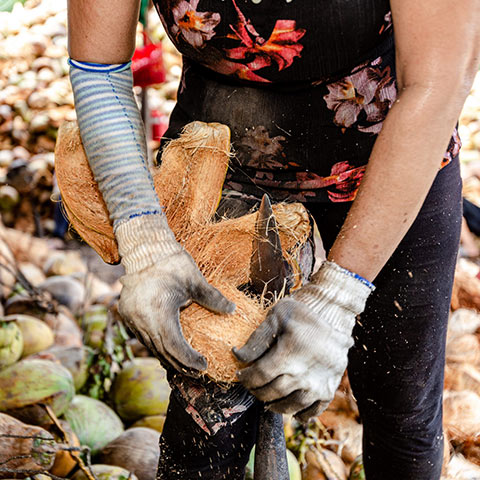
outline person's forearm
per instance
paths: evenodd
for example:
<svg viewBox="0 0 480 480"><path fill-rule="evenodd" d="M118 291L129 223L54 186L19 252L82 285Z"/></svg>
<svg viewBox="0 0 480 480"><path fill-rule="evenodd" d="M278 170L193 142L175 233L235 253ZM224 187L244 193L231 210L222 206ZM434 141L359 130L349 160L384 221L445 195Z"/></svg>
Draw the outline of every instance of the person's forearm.
<svg viewBox="0 0 480 480"><path fill-rule="evenodd" d="M373 282L414 221L435 178L465 98L465 87L460 87L449 95L439 95L435 86L423 87L414 85L402 91L388 115L373 150L360 189L345 223L329 253L328 259Z"/></svg>

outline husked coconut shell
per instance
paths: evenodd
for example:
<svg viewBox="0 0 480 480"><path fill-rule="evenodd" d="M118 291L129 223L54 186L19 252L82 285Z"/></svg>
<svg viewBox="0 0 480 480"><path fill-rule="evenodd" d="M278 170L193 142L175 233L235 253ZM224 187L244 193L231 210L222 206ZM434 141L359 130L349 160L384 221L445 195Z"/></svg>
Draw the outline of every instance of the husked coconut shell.
<svg viewBox="0 0 480 480"><path fill-rule="evenodd" d="M195 304L181 311L181 325L187 341L206 358L208 365L206 374L217 381L234 382L240 365L231 352L232 347L241 347L266 316L267 310L261 299L251 297L237 288L249 282L253 243L258 213L216 223L212 220L220 198L230 155L230 130L224 125L213 123L191 122L178 139L173 140L164 148L161 166L152 172L157 194L166 214L169 224L177 239L193 257L205 277L238 306L232 315L217 315ZM107 210L89 167L76 124L68 124L60 129L56 150L56 170L60 189L70 221L84 239L109 263L119 262L118 252ZM273 205L273 211L278 227L283 257L287 260L294 274L294 287L300 287L302 279L298 259L302 247L308 240L311 230L310 218L304 207L299 203Z"/></svg>
<svg viewBox="0 0 480 480"><path fill-rule="evenodd" d="M127 430L114 440L104 447L98 455L97 460L103 464L114 465L122 467L131 472L140 480L155 480L160 453L159 446L160 433L149 428L139 427L137 428L131 428Z"/></svg>

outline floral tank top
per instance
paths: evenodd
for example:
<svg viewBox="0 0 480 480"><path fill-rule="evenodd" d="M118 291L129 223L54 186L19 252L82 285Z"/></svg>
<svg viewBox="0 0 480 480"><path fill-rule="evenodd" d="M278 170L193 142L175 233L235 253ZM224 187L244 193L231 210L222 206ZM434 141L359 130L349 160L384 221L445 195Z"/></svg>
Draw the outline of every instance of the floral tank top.
<svg viewBox="0 0 480 480"><path fill-rule="evenodd" d="M174 138L190 121L219 122L230 126L234 153L229 167L225 188L257 196L267 193L276 200L293 200L305 202L343 202L354 200L373 146L385 118L397 95L395 76L395 49L389 0L154 0L167 33L183 56L183 73L176 106L173 111L165 138ZM458 156L460 142L455 129L440 168Z"/></svg>

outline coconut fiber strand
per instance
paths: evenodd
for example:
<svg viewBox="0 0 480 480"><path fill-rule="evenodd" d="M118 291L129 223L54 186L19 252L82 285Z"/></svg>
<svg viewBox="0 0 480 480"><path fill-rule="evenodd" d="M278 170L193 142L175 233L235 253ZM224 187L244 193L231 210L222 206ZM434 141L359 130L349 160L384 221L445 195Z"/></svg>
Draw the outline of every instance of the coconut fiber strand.
<svg viewBox="0 0 480 480"><path fill-rule="evenodd" d="M233 315L216 315L195 304L182 311L181 324L187 341L206 357L208 364L207 375L218 381L233 382L239 366L231 353L232 346L241 347L265 317L267 310L262 300L242 292L237 288L248 283L257 215L253 213L234 219L227 219L214 223L213 217L219 202L230 156L230 130L223 124L194 122L186 126L181 136L168 144L163 152L161 166L152 170L156 191L169 223L177 239L193 257L206 278L238 306ZM118 250L106 207L90 169L83 148L76 123L67 123L60 127L55 154L55 162L59 188L70 222L87 243L91 245L107 263L119 262ZM279 231L283 255L293 269L296 287L301 284L301 273L296 260L301 248L308 240L311 230L308 214L300 203L274 205L273 210Z"/></svg>

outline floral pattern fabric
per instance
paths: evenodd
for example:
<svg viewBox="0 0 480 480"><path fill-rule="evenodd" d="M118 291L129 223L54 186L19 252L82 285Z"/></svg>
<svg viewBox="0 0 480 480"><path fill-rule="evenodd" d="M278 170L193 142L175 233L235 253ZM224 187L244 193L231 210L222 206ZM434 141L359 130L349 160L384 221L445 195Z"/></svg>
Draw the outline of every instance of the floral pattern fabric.
<svg viewBox="0 0 480 480"><path fill-rule="evenodd" d="M175 137L186 123L193 120L216 121L227 124L232 129L232 141L235 153L227 175L226 188L257 196L267 192L276 200L311 202L344 202L354 200L363 176L372 147L387 115L397 96L392 16L388 0L323 0L294 4L275 0L264 0L257 6L250 0L156 0L156 6L169 35L184 56L183 76L177 106L173 111L167 137ZM444 167L459 155L460 140L455 130L440 167ZM345 22L326 31L321 24L324 12L326 17L337 18L338 6L345 6ZM361 7L373 10L371 25L355 24ZM346 45L341 49L345 32L351 32Z"/></svg>

